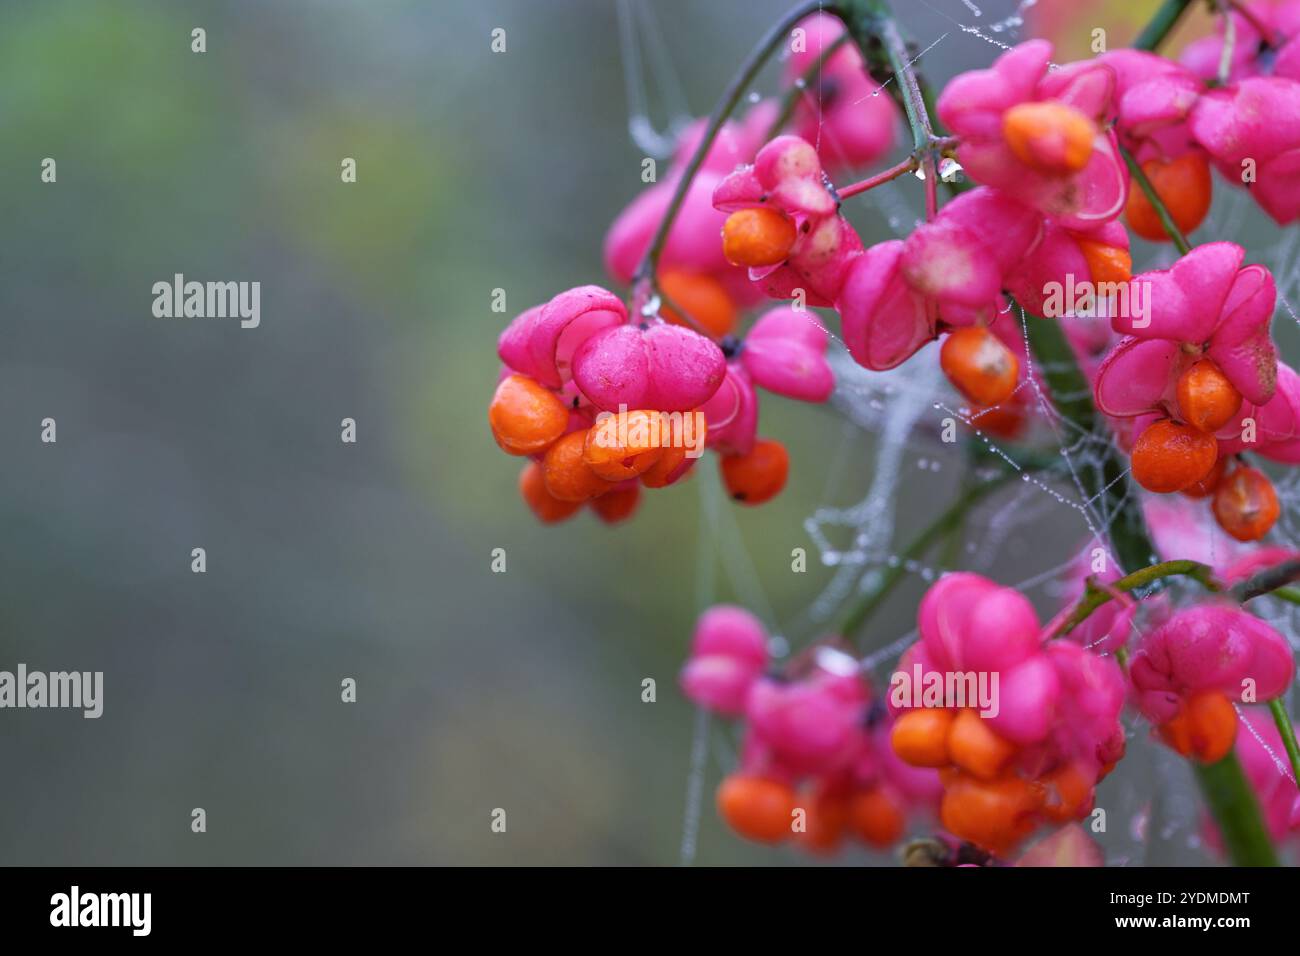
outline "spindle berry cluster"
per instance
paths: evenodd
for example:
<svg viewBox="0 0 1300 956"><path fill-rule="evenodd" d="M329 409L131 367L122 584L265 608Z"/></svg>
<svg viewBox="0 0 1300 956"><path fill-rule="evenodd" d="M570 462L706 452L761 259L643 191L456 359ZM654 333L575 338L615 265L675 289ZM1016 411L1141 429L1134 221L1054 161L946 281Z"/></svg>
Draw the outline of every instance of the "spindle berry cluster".
<svg viewBox="0 0 1300 956"><path fill-rule="evenodd" d="M1044 627L1024 595L967 571L942 575L921 600L916 641L902 656L896 674L994 677L995 707L945 699L907 700L875 688L847 633L833 633L786 660L774 660L764 625L742 608L715 606L700 618L680 683L690 701L744 727L738 764L717 789L718 811L736 833L753 840L829 852L851 837L880 849L936 818L957 859L1009 860L1033 834L1088 818L1099 786L1126 752L1121 714L1128 701L1166 746L1208 768L1241 756L1275 841L1300 831L1296 751L1290 778L1267 774L1248 705L1278 701L1295 677L1289 641L1241 603L1300 578L1300 554L1285 548L1239 549L1272 533L1284 505L1264 468L1300 464L1300 376L1279 358L1271 327L1279 296L1273 274L1232 241L1187 242L1208 218L1216 178L1244 189L1279 226L1300 220L1300 0L1244 0L1220 6L1217 33L1190 45L1178 63L1144 49L1118 49L1075 63L1053 64L1051 43L1029 39L927 98L882 0L848 0L800 21L783 76L785 106L768 99L731 119L739 93L682 134L668 174L619 214L605 238L604 264L628 300L595 285L572 289L518 316L498 341L504 369L488 413L494 438L506 453L531 459L520 478L523 498L542 521L564 520L587 503L606 521L630 515L643 487L662 488L689 475L696 457L663 437L667 416L692 415L734 501L758 505L780 493L792 463L782 444L758 435L758 387L805 402L825 403L837 386L826 351L832 337L869 373L936 359L978 429L1024 439L1035 396L1106 430L1108 472L1085 506L1129 523L1125 568L1107 562L1118 531L1099 529L1067 586L1070 602ZM896 238L865 244L845 212L851 198L913 171L925 180L925 218ZM1060 394L1034 343L1036 323L1059 323L1063 343L1050 360L1076 368L1077 394ZM843 180L889 153L906 112L914 147L903 161L857 183ZM1131 235L1178 249L1167 267L1134 274ZM1197 515L1210 515L1234 541L1202 555ZM1190 574L1206 593L1193 601L1158 584L1173 575ZM1076 837L1054 835L1036 859L1065 847L1082 859ZM1216 814L1249 812L1243 796ZM957 195L939 203L939 174Z"/></svg>

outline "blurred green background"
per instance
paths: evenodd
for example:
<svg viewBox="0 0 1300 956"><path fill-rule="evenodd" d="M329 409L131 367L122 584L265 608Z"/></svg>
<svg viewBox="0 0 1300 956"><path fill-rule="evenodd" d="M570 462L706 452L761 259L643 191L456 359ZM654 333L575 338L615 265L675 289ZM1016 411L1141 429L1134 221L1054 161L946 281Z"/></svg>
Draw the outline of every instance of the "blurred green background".
<svg viewBox="0 0 1300 956"><path fill-rule="evenodd" d="M674 863L679 859L694 717L674 686L700 600L736 593L725 572L709 590L697 572L701 494L714 479L709 458L695 481L649 496L632 524L609 530L587 514L559 528L539 528L514 492L519 465L494 447L484 413L497 373L495 338L510 316L572 285L603 281L599 246L608 223L639 191L642 153L630 141L616 5L610 2L253 0L9 0L0 9L0 253L5 344L0 359L0 517L0 668L104 670L104 716L95 722L70 711L0 711L0 861L7 864ZM833 411L765 398L761 431L786 441L795 463L787 491L768 507L724 512L785 632L804 640L817 630L800 612L831 576L813 560L807 574L790 573L791 548L812 548L802 522L818 505L857 502L872 479L876 440ZM691 110L706 113L744 54L786 4L764 0L653 3ZM235 320L153 319L151 285L179 271L191 279L261 281L261 328L242 331ZM1000 544L998 570L1013 581L1064 559L1085 530L1066 508ZM794 860L792 855L743 845L719 827L708 801L734 742L719 728L712 734L697 855L701 864ZM904 535L921 526L959 481L955 468L929 469L937 450L923 441L906 456L897 522ZM874 621L869 647L906 634L923 582L913 577ZM959 31L932 60L936 78L989 61L997 48ZM924 42L970 16L956 1L905 7L905 25ZM859 220L866 241L887 237L886 213L866 205ZM888 201L914 213L920 196L905 184ZM340 443L341 418L357 419L358 444ZM57 185L39 182L42 158L57 159ZM207 574L190 573L191 548L207 549ZM358 680L358 703L340 703L342 678ZM43 418L57 419L58 444L39 442ZM342 158L357 159L358 183L340 183ZM193 807L207 810L208 833L190 833ZM506 549L508 573L490 573L492 549ZM190 52L192 28L207 30L207 53ZM506 289L508 315L490 311L493 289ZM496 807L508 811L507 834L489 831ZM488 48L495 27L507 30L506 54ZM658 681L657 703L640 701L645 677Z"/></svg>

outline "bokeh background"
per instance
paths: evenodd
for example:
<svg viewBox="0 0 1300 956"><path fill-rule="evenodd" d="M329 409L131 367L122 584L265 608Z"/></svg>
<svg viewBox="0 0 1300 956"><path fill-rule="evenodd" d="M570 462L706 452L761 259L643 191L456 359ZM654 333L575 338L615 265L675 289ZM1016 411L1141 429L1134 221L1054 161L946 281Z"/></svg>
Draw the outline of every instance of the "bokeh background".
<svg viewBox="0 0 1300 956"><path fill-rule="evenodd" d="M539 528L515 494L518 464L495 449L484 416L497 371L494 339L511 315L572 285L603 281L599 244L610 221L639 191L642 153L631 141L616 4L597 0L398 2L394 0L9 0L0 7L0 313L5 333L0 358L0 668L104 671L104 717L85 721L77 711L0 711L0 862L7 864L675 864L682 839L695 717L674 686L700 602L763 592L777 632L804 641L818 629L803 611L832 573L818 564L792 575L791 548L812 548L803 521L817 506L859 501L874 474L876 437L826 408L765 400L762 430L787 442L795 465L787 491L764 509L723 509L719 528L701 527L701 502L716 490L711 459L687 484L648 497L633 523L611 530L587 515L559 528ZM778 0L656 0L651 4L690 110L705 114L744 54L786 5ZM261 328L243 331L235 320L155 320L150 286L179 272L191 279L262 282ZM979 22L960 0L898 3L905 27L922 43L952 32L927 69L935 80L989 61L998 47L959 26ZM998 575L1013 581L1063 559L1085 530L1064 507L998 545ZM907 453L896 521L902 535L921 526L961 479L934 445L921 440ZM723 727L708 733L698 863L794 862L794 855L742 845L717 824L708 797L735 746ZM1077 45L1096 22L1131 30L1151 4L1071 3L1052 28ZM863 644L878 647L908 632L923 582L911 578L874 620ZM906 182L857 214L866 241L888 237L890 215L919 205ZM1008 15L1011 4L980 3L985 24ZM39 182L42 158L57 159L57 185ZM341 418L357 419L357 444L340 442ZM340 183L342 158L357 159L358 183ZM190 572L191 548L207 549L207 573ZM357 679L358 703L340 702L342 678ZM57 444L39 441L43 418L57 419ZM207 810L207 834L190 832L193 807ZM207 53L190 52L192 28L207 30ZM492 549L506 549L508 573L490 572ZM1247 210L1240 229L1276 238ZM490 832L492 809L507 810L507 833ZM506 29L507 53L491 53L490 32ZM495 288L506 290L508 315L490 310ZM657 680L657 703L640 700L645 677ZM661 91L646 82L652 115Z"/></svg>

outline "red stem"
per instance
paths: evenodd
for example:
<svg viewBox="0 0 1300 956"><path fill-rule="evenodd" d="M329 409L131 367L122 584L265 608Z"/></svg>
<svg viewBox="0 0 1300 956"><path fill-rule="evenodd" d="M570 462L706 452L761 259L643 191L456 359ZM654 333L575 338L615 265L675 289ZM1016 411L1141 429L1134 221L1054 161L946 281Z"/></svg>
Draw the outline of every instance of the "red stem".
<svg viewBox="0 0 1300 956"><path fill-rule="evenodd" d="M918 161L914 156L910 156L896 165L865 179L847 186L837 188L836 192L841 199L846 199L858 195L915 170L918 165Z"/></svg>

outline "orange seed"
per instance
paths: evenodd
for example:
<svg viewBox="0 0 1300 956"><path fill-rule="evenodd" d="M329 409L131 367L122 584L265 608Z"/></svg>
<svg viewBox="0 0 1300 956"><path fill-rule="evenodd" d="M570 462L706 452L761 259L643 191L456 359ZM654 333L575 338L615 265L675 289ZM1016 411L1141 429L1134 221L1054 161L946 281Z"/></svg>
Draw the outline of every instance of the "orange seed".
<svg viewBox="0 0 1300 956"><path fill-rule="evenodd" d="M493 435L499 446L510 455L529 455L542 451L563 434L568 424L569 413L564 404L555 394L527 376L516 374L504 379L499 383L489 406L488 416Z"/></svg>
<svg viewBox="0 0 1300 956"><path fill-rule="evenodd" d="M955 330L947 336L941 349L940 358L941 367L951 382L969 401L979 406L995 406L1008 399L1016 388L1019 369L1017 357L998 337L984 327L973 326Z"/></svg>
<svg viewBox="0 0 1300 956"><path fill-rule="evenodd" d="M1214 493L1212 509L1219 525L1236 540L1247 542L1260 539L1272 528L1280 514L1280 504L1274 485L1263 472L1249 466L1239 466L1220 481Z"/></svg>
<svg viewBox="0 0 1300 956"><path fill-rule="evenodd" d="M724 223L722 233L724 257L735 266L760 267L779 264L786 259L797 237L795 222L779 211L768 206L743 209L731 214Z"/></svg>
<svg viewBox="0 0 1300 956"><path fill-rule="evenodd" d="M1218 457L1218 447L1216 438L1191 426L1163 418L1148 426L1137 439L1131 455L1132 475L1143 488L1153 492L1164 493L1179 491L1207 477L1214 467Z"/></svg>

